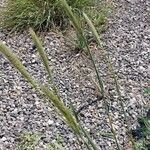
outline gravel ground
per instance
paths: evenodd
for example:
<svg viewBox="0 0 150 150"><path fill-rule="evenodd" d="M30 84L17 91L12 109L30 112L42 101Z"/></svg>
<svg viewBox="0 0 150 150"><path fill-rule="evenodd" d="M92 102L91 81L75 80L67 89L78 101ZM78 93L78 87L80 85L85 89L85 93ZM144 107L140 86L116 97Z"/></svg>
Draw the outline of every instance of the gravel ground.
<svg viewBox="0 0 150 150"><path fill-rule="evenodd" d="M133 129L136 125L137 117L141 116L144 112L143 106L149 102L148 95L143 94L144 88L149 86L150 69L149 66L150 40L150 2L143 0L116 0L116 13L109 17L108 22L106 26L106 30L101 37L113 63L115 71L118 75L118 81L120 85L123 100L130 124ZM77 141L73 134L63 122L51 104L45 103L20 75L1 54L0 57L0 139L0 150L15 150L18 142L18 136L22 133L31 131L29 132L39 133L42 137L37 148L39 150L44 150L47 144L55 140L57 135L63 139L62 143L67 150L77 150L82 149L76 141ZM71 101L76 108L78 109L85 104L93 100L97 99L97 94L94 83L91 80L96 78L89 58L82 53L77 53L69 47L65 46L65 42L63 36L59 33L50 32L48 33L40 33L43 40L53 72L54 79L58 86L62 99L67 106ZM0 39L16 52L17 54L30 73L42 84L47 83L45 70L41 63L37 52L33 44L29 35L25 32L21 34L15 34L7 36L7 33L1 29L0 34ZM129 149L125 132L123 117L120 107L117 102L117 96L112 78L103 60L103 56L101 54L101 50L97 48L94 44L91 44L92 51L97 61L97 65L105 84L106 93L110 108L114 124L122 149ZM100 150L116 150L114 142L111 138L105 138L100 135L101 131L110 132L107 117L104 110L102 101L98 101L94 106L94 104L82 111L80 116L82 121L95 140L98 144Z"/></svg>

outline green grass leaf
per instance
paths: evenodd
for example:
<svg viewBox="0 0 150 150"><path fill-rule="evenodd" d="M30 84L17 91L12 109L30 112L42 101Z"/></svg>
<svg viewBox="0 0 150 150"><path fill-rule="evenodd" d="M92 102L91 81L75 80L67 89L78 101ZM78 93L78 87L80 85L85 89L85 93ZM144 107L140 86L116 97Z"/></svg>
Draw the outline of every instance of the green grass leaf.
<svg viewBox="0 0 150 150"><path fill-rule="evenodd" d="M60 100L56 95L45 86L41 87L41 90L54 105L60 112L65 119L67 123L75 132L75 133L80 134L80 129L77 122L76 121L76 120L71 113L69 109L65 106L63 102L61 101Z"/></svg>
<svg viewBox="0 0 150 150"><path fill-rule="evenodd" d="M1 42L0 43L0 51L11 63L17 70L18 68L18 70L29 83L36 89L38 88L37 83L35 81L28 72L25 67L24 67L19 59L16 54L15 54L6 46Z"/></svg>

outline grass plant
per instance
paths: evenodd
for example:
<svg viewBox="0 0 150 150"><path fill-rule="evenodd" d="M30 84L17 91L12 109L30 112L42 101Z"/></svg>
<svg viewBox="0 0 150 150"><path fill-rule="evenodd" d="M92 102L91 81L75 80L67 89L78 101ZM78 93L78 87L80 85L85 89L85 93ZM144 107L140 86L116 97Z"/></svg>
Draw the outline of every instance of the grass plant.
<svg viewBox="0 0 150 150"><path fill-rule="evenodd" d="M62 8L59 0L7 0L5 7L1 10L0 14L1 13L0 17L2 21L1 24L4 28L7 28L13 31L18 31L26 29L30 27L31 27L35 30L48 30L52 27L56 26L63 29L63 28L67 27L70 23L69 19L66 16ZM73 9L75 11L78 13L84 9L89 9L95 6L95 0L66 0Z"/></svg>
<svg viewBox="0 0 150 150"><path fill-rule="evenodd" d="M36 145L37 147L39 140L40 142L40 136L39 135L35 133L25 132L26 133L22 133L19 137L18 140L19 142L17 146L17 150L31 150L36 149Z"/></svg>
<svg viewBox="0 0 150 150"><path fill-rule="evenodd" d="M132 132L131 132L135 140L135 145L138 150L149 150L150 146L150 110L149 108L146 116L147 117L141 116L143 117L138 118L138 124L139 124L134 131L133 129Z"/></svg>

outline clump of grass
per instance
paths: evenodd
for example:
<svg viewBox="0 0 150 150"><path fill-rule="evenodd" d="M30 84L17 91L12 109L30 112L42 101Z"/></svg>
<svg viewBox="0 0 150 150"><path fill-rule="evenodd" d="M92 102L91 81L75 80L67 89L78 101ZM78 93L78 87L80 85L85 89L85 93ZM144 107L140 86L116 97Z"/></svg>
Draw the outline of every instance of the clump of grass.
<svg viewBox="0 0 150 150"><path fill-rule="evenodd" d="M148 87L144 89L144 93L146 94L150 94L150 87Z"/></svg>
<svg viewBox="0 0 150 150"><path fill-rule="evenodd" d="M69 25L70 23L68 18L61 7L59 0L8 0L5 7L1 10L2 26L5 28L9 28L14 30L18 30L18 31L26 29L31 26L34 30L47 30L52 27L56 26L62 28L63 28ZM78 12L89 7L94 6L94 1L92 0L69 0L67 1L74 11Z"/></svg>
<svg viewBox="0 0 150 150"><path fill-rule="evenodd" d="M144 107L147 112L146 116L142 116L137 119L138 124L135 129L133 129L132 128L131 133L135 141L135 145L137 150L149 150L150 148L150 105L148 104L144 106ZM144 94L145 94L149 95L150 93L150 88L148 87L144 89Z"/></svg>
<svg viewBox="0 0 150 150"><path fill-rule="evenodd" d="M42 139L42 135L40 133L32 132L25 132L21 133L17 139L18 143L16 149L19 150L34 150L38 149L39 143L40 143ZM56 135L56 139L54 140L51 141L53 142L46 144L46 150L65 150L62 145L62 140L60 136Z"/></svg>
<svg viewBox="0 0 150 150"><path fill-rule="evenodd" d="M38 144L40 140L40 136L37 134L28 132L24 132L26 133L22 133L19 137L18 140L19 142L17 146L17 150L31 150L36 149L36 147Z"/></svg>
<svg viewBox="0 0 150 150"><path fill-rule="evenodd" d="M150 146L150 108L147 113L146 117L142 116L143 117L138 118L138 124L139 124L136 128L135 130L131 130L131 132L135 140L135 144L137 149L140 150L149 150Z"/></svg>

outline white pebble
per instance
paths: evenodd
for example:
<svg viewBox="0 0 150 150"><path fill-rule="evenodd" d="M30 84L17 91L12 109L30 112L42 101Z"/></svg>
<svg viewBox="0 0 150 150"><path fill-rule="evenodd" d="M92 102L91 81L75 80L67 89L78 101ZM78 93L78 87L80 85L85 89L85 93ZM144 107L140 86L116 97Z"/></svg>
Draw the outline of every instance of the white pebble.
<svg viewBox="0 0 150 150"><path fill-rule="evenodd" d="M54 121L49 119L47 123L50 125L51 125L55 122Z"/></svg>

